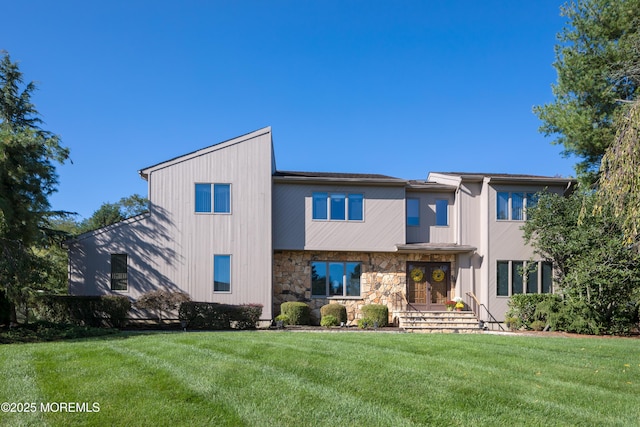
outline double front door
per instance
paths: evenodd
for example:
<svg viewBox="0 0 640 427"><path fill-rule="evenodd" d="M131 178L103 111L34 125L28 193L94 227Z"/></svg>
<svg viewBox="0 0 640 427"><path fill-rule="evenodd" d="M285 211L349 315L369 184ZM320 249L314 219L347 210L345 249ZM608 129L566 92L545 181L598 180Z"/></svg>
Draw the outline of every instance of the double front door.
<svg viewBox="0 0 640 427"><path fill-rule="evenodd" d="M446 262L434 263L436 262L407 262L407 301L417 309L432 310L445 310L445 302L449 299L450 291L450 263Z"/></svg>

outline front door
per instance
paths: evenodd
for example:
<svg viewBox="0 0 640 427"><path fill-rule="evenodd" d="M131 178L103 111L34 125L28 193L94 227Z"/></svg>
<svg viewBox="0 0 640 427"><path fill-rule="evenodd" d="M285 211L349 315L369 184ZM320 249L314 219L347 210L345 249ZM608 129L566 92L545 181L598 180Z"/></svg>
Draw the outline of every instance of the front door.
<svg viewBox="0 0 640 427"><path fill-rule="evenodd" d="M444 310L446 302L450 293L450 263L446 262L441 263L427 262L407 262L407 301L417 309L430 310Z"/></svg>

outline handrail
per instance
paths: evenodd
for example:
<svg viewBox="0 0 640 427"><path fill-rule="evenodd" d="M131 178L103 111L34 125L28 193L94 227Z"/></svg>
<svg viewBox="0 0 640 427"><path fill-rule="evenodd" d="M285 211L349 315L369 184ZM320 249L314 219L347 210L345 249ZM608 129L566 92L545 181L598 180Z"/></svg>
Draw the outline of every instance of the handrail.
<svg viewBox="0 0 640 427"><path fill-rule="evenodd" d="M479 302L479 301L473 292L466 292L466 295L471 297L475 302L477 306L484 308L489 317L492 321L492 323L497 323L499 327L502 331L505 331L501 324L491 313L485 305ZM478 315L480 314L479 312Z"/></svg>

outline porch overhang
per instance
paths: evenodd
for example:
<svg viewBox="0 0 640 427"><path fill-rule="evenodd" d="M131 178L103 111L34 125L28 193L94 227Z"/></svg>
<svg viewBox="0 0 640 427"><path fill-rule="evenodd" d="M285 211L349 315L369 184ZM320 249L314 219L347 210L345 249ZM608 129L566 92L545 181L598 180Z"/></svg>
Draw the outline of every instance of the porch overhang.
<svg viewBox="0 0 640 427"><path fill-rule="evenodd" d="M477 248L470 245L463 245L451 243L412 243L408 244L396 244L396 251L400 253L428 253L451 254L457 254L475 252Z"/></svg>

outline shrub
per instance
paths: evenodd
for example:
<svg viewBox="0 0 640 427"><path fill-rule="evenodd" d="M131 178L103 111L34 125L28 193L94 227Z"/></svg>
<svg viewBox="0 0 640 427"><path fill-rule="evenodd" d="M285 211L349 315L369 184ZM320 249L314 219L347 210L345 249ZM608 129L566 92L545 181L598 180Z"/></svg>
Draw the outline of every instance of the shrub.
<svg viewBox="0 0 640 427"><path fill-rule="evenodd" d="M388 320L389 314L387 305L375 304L370 304L362 307L362 314L364 319L369 319L373 322L377 322L379 327L384 327L388 325Z"/></svg>
<svg viewBox="0 0 640 427"><path fill-rule="evenodd" d="M507 317L515 319L511 328L516 329L524 328L528 329L532 329L532 323L537 320L547 323L547 316L541 311L537 309L539 305L550 304L555 303L560 301L559 296L554 294L516 294L511 297L508 304L509 308L506 315Z"/></svg>
<svg viewBox="0 0 640 427"><path fill-rule="evenodd" d="M369 318L363 318L358 320L358 327L362 329L366 329L374 326L374 320L373 320Z"/></svg>
<svg viewBox="0 0 640 427"><path fill-rule="evenodd" d="M342 322L347 322L347 314L346 307L340 304L332 303L322 306L320 312L323 320L325 316L330 315L334 317L338 320L338 325ZM322 322L321 320L321 326Z"/></svg>
<svg viewBox="0 0 640 427"><path fill-rule="evenodd" d="M286 302L281 304L281 313L289 317L289 325L310 325L310 307L306 304L302 302Z"/></svg>
<svg viewBox="0 0 640 427"><path fill-rule="evenodd" d="M284 314L279 314L281 315L276 316L275 320L278 321L282 321L284 326L289 325L289 322L290 320L288 316Z"/></svg>
<svg viewBox="0 0 640 427"><path fill-rule="evenodd" d="M535 331L541 331L546 327L546 323L540 320L536 320L531 323L531 329Z"/></svg>
<svg viewBox="0 0 640 427"><path fill-rule="evenodd" d="M55 323L64 323L77 325L97 327L104 326L122 326L131 305L128 297L119 295L87 296L55 295L41 295L36 300L36 312L41 319Z"/></svg>
<svg viewBox="0 0 640 427"><path fill-rule="evenodd" d="M335 316L331 315L326 315L322 317L320 324L321 326L326 327L338 326L341 322Z"/></svg>
<svg viewBox="0 0 640 427"><path fill-rule="evenodd" d="M172 291L165 289L159 289L157 290L147 292L140 296L135 303L136 307L143 309L156 311L158 318L158 322L162 323L162 311L176 310L182 302L190 301L189 295L183 292Z"/></svg>
<svg viewBox="0 0 640 427"><path fill-rule="evenodd" d="M238 305L232 305L215 303L186 301L181 304L179 310L179 316L180 320L186 322L186 326L192 329L207 329L222 330L231 329L232 321L236 329L248 329L255 328L262 312L263 306L258 304Z"/></svg>

